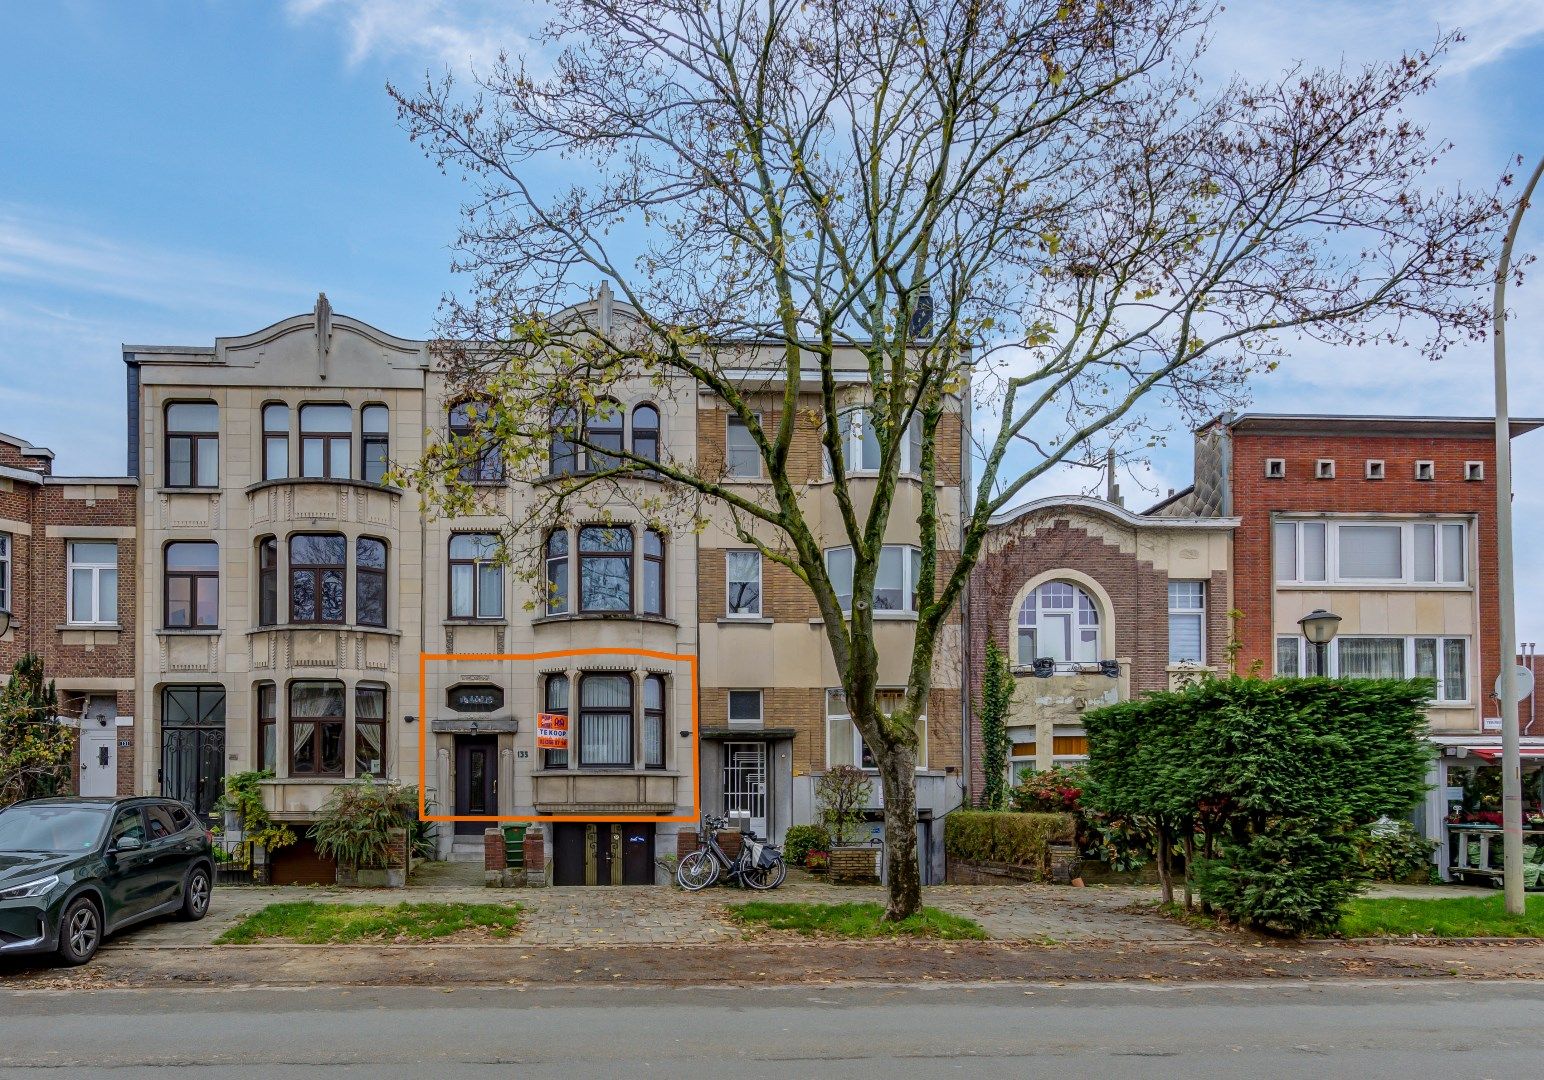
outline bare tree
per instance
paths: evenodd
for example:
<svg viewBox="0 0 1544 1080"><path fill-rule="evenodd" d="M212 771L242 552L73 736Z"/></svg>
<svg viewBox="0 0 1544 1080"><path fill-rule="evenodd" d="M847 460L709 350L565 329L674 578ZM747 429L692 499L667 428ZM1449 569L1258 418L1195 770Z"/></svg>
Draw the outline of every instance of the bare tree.
<svg viewBox="0 0 1544 1080"><path fill-rule="evenodd" d="M1423 190L1423 178L1443 152L1403 110L1431 87L1445 38L1431 52L1358 69L1300 71L1206 88L1193 67L1213 10L1194 0L560 0L544 37L557 56L538 73L506 56L464 93L447 74L412 92L392 88L403 124L433 160L471 183L456 264L474 276L469 296L444 305L445 364L456 384L487 399L474 435L433 447L408 478L449 513L474 505L461 473L470 456L495 446L516 476L543 472L550 430L603 454L606 467L541 487L530 514L550 515L643 469L734 523L742 538L806 582L818 605L854 723L878 761L886 810L890 919L920 907L914 823L915 718L925 711L937 646L980 552L989 517L1059 463L1100 459L1122 433L1145 431L1147 403L1199 410L1240 393L1249 374L1277 363L1294 334L1336 345L1418 341L1432 354L1483 331L1482 282L1502 206L1498 186L1478 192ZM592 445L577 417L622 379L691 379L747 426L771 482L751 493L703 462L647 460L628 449ZM878 708L872 592L910 424L921 424L920 571L913 652L904 707L887 716ZM867 372L866 396L881 457L877 480L855 484L844 455L837 358L855 350ZM950 537L935 493L937 436L961 400L975 435L973 497ZM801 422L820 430L842 535L820 536L788 458ZM821 549L851 545L853 605L844 613ZM600 320L586 301L602 279L614 283L630 319ZM742 368L753 338L767 379L748 388ZM800 371L818 373L818 404L801 413ZM782 403L764 426L750 397L770 392Z"/></svg>

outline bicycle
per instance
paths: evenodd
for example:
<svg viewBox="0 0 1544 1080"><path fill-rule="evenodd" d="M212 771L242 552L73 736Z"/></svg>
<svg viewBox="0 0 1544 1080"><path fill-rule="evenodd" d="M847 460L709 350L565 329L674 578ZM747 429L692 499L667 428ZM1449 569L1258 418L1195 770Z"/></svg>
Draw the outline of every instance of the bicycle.
<svg viewBox="0 0 1544 1080"><path fill-rule="evenodd" d="M677 883L687 891L698 891L717 882L722 874L727 874L727 879L756 890L770 890L782 884L786 877L787 869L780 851L773 845L758 840L753 833L742 832L742 841L738 855L732 860L717 842L716 831L729 825L728 819L705 816L699 848L681 859L676 872Z"/></svg>

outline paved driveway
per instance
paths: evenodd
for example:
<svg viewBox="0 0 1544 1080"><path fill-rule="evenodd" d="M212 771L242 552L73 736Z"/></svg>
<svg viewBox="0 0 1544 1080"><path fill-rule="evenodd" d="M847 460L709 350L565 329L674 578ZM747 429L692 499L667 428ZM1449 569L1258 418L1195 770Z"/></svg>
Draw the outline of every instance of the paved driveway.
<svg viewBox="0 0 1544 1080"><path fill-rule="evenodd" d="M666 886L593 888L565 887L502 890L461 886L434 886L387 890L304 887L228 887L217 889L209 916L199 923L164 921L131 931L109 943L107 948L205 946L245 915L273 903L305 900L328 903L468 902L518 902L527 909L526 925L510 945L582 946L588 944L712 944L740 938L744 932L724 918L725 906L751 899L824 902L883 901L882 889L791 883L771 894L756 894L724 887L693 894ZM1132 909L1136 903L1157 896L1151 888L1072 888L1045 886L938 886L924 889L925 904L974 919L996 940L1046 942L1156 942L1193 941L1205 936L1168 921Z"/></svg>

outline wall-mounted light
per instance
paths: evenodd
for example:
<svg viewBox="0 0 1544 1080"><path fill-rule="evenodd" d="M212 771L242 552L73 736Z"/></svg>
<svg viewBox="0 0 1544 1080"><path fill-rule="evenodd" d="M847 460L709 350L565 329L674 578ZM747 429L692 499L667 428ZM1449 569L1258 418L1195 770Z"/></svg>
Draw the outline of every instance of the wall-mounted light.
<svg viewBox="0 0 1544 1080"><path fill-rule="evenodd" d="M404 724L414 724L417 720L417 716L409 714L404 716Z"/></svg>
<svg viewBox="0 0 1544 1080"><path fill-rule="evenodd" d="M692 734L690 730L684 729L679 731L679 736L682 738L690 738Z"/></svg>

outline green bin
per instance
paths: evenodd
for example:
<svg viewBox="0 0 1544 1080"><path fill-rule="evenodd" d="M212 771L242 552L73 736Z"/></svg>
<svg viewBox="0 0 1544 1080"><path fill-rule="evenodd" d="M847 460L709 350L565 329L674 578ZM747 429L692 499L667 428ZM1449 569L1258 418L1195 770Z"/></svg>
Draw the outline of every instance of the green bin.
<svg viewBox="0 0 1544 1080"><path fill-rule="evenodd" d="M506 867L513 869L524 869L524 854L523 843L526 830L526 825L505 825L503 829L506 857Z"/></svg>

